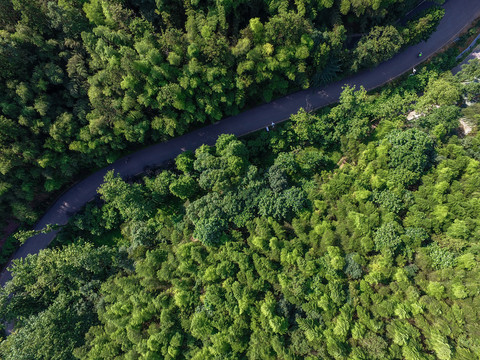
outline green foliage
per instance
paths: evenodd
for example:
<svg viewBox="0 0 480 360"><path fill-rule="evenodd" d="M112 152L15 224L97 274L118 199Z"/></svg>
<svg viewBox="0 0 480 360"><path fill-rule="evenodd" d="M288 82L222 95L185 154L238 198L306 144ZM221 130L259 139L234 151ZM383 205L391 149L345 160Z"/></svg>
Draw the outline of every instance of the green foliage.
<svg viewBox="0 0 480 360"><path fill-rule="evenodd" d="M138 184L131 186L124 182L119 175L115 175L113 170L105 174L104 182L98 191L104 201L109 205L119 212L120 216L125 220L129 219L136 220L145 219L152 215L153 208L153 204L146 199L144 189L140 186Z"/></svg>
<svg viewBox="0 0 480 360"><path fill-rule="evenodd" d="M290 220L293 216L298 214L304 207L307 201L306 196L302 189L292 187L280 193L266 191L260 199L258 206L259 206L259 213L264 216L270 216L278 220Z"/></svg>
<svg viewBox="0 0 480 360"><path fill-rule="evenodd" d="M361 261L361 257L357 254L355 253L351 253L346 256L345 261L346 259L345 273L348 276L352 279L357 279L361 278L363 272L360 264L358 263Z"/></svg>
<svg viewBox="0 0 480 360"><path fill-rule="evenodd" d="M389 25L384 27L378 26L374 27L367 36L363 37L360 41L354 52L354 61L352 67L355 71L363 67L372 67L377 65L381 62L387 60L400 50L404 42L404 40L400 32L393 26Z"/></svg>
<svg viewBox="0 0 480 360"><path fill-rule="evenodd" d="M459 112L451 105L429 110L424 119L402 124L418 97L401 87L372 95L346 87L338 105L314 115L301 112L293 117L291 126L278 126L272 134L259 133L244 141L227 134L220 136L215 146L204 146L179 158L173 171L164 171L128 183L109 171L99 192L102 197L62 229L76 245L41 252L13 265L13 278L0 293L0 320L16 319L14 333L0 343L0 356L7 359L116 359L424 359L472 359L480 355L477 339L480 335L479 259L480 223L480 164L475 137L460 139L451 133ZM115 17L122 19L121 7L97 7L92 0L90 10L93 21L108 23ZM254 39L274 35L262 18L251 25ZM119 237L109 247L90 244L113 231ZM206 38L211 37L216 24L204 20L199 31ZM287 15L289 2L272 2L272 12L279 7ZM441 138L434 131L440 125L448 129ZM139 2L139 11L149 15L149 6ZM95 12L110 9L103 17L96 17ZM310 134L327 130L318 140ZM199 56L199 49L190 48L188 54ZM313 47L305 37L302 45ZM192 2L194 8L204 5Z"/></svg>
<svg viewBox="0 0 480 360"><path fill-rule="evenodd" d="M414 128L405 130L397 130L392 132L388 135L387 140L391 147L388 153L389 157L388 164L394 180L406 186L416 183L424 172L430 167L434 157L433 142L431 138L426 134Z"/></svg>
<svg viewBox="0 0 480 360"><path fill-rule="evenodd" d="M60 250L44 250L37 255L28 257L20 261L16 261L12 272L13 278L0 292L1 313L2 322L15 320L21 329L8 337L0 346L0 353L4 359L71 359L74 348L83 344L85 333L89 327L98 322L95 306L99 300L98 291L101 283L124 267L127 263L123 253L106 247L94 248L90 245L71 245Z"/></svg>
<svg viewBox="0 0 480 360"><path fill-rule="evenodd" d="M201 219L195 226L195 231L193 235L195 239L200 241L207 246L219 245L224 231L226 230L226 222L219 219Z"/></svg>
<svg viewBox="0 0 480 360"><path fill-rule="evenodd" d="M177 179L170 184L169 188L172 194L182 199L190 198L196 193L197 189L197 184L193 178L189 176L182 176Z"/></svg>
<svg viewBox="0 0 480 360"><path fill-rule="evenodd" d="M442 106L438 108L433 109L428 115L419 117L416 122L421 128L428 131L438 139L442 140L448 135L452 134L459 126L458 120L461 115L460 109L458 107L450 105L451 106Z"/></svg>
<svg viewBox="0 0 480 360"><path fill-rule="evenodd" d="M193 1L43 0L1 0L0 8L0 217L12 216L24 223L33 224L44 204L42 194L57 192L82 174L111 163L127 152L150 143L166 140L197 127L237 113L243 109L302 88L334 80L341 71L350 68L350 60L359 50L349 50L349 34L371 32L376 51L373 61L378 61L386 54L398 50L398 30L391 25L415 6L415 1L366 1L358 2L341 0L295 1L276 0L234 1ZM177 169L191 176L193 157L187 152L176 160ZM329 137L323 138L323 127L331 128L326 119L309 138L332 142ZM413 33L423 26L429 32L434 21L427 16L416 24ZM380 36L374 35L377 28L384 29ZM366 53L364 63L372 60Z"/></svg>
<svg viewBox="0 0 480 360"><path fill-rule="evenodd" d="M6 238L0 250L0 262L2 263L6 263L16 250L19 244L19 241L12 235Z"/></svg>
<svg viewBox="0 0 480 360"><path fill-rule="evenodd" d="M402 198L390 190L387 189L380 192L375 190L373 197L374 201L379 204L381 208L385 209L385 211L397 214L402 211L405 207L405 205Z"/></svg>
<svg viewBox="0 0 480 360"><path fill-rule="evenodd" d="M13 236L18 242L22 244L29 238L36 235L41 234L45 234L59 229L61 227L57 225L52 225L48 224L44 229L40 230L18 230Z"/></svg>
<svg viewBox="0 0 480 360"><path fill-rule="evenodd" d="M394 252L401 245L402 241L400 236L403 231L402 227L398 223L394 222L388 222L383 225L376 231L374 239L375 247L376 251L385 251Z"/></svg>
<svg viewBox="0 0 480 360"><path fill-rule="evenodd" d="M454 256L448 249L444 249L438 246L438 244L434 243L429 248L429 255L432 261L432 267L435 269L442 269L446 268L453 267L455 263Z"/></svg>
<svg viewBox="0 0 480 360"><path fill-rule="evenodd" d="M417 108L421 110L431 108L432 106L455 105L459 100L462 94L461 86L456 79L451 75L445 74L444 76L437 79L431 78L428 83L424 95L418 103Z"/></svg>
<svg viewBox="0 0 480 360"><path fill-rule="evenodd" d="M186 151L181 154L175 159L175 163L178 170L183 172L183 173L187 174L191 173L194 169L193 168L194 160L193 153L190 151Z"/></svg>
<svg viewBox="0 0 480 360"><path fill-rule="evenodd" d="M411 20L407 23L406 28L402 30L402 35L406 43L417 43L421 41L426 41L430 36L436 29L440 21L444 17L445 11L442 7L433 6L422 13L416 16L417 19Z"/></svg>

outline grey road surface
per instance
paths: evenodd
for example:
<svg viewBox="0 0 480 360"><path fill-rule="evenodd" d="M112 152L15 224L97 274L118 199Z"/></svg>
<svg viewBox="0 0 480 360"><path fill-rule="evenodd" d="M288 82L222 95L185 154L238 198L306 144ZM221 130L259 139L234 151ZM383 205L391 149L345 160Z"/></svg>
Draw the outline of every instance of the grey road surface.
<svg viewBox="0 0 480 360"><path fill-rule="evenodd" d="M480 60L480 45L478 45L478 46L474 48L468 56L459 64L454 68L450 71L454 74L456 74L460 71L461 71L463 65L467 64L469 62L474 59Z"/></svg>
<svg viewBox="0 0 480 360"><path fill-rule="evenodd" d="M265 127L273 122L278 123L286 120L300 109L314 110L338 101L343 85L363 85L368 91L384 84L408 71L454 40L476 19L480 16L480 0L448 0L444 6L446 13L437 30L428 41L408 48L390 60L381 64L376 68L318 89L310 89L292 94L205 127L166 142L153 145L116 161L111 165L100 170L76 184L61 196L36 225L35 230L43 229L47 224L66 224L70 216L78 211L89 201L94 198L106 172L113 169L123 177L129 177L142 172L146 167L159 166L186 150L192 150L203 144L214 144L219 134L228 133L241 136ZM13 259L23 258L30 254L38 253L42 249L46 248L57 234L54 232L35 236L27 240L14 255ZM0 274L0 283L2 287L12 276L7 269ZM421 50L423 57L419 59L417 55Z"/></svg>

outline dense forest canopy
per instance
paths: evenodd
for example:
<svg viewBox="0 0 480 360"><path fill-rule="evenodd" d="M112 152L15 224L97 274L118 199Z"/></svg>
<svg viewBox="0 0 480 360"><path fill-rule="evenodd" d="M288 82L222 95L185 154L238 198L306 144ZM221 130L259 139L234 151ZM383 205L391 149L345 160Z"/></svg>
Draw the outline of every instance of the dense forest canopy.
<svg viewBox="0 0 480 360"><path fill-rule="evenodd" d="M3 320L16 319L16 330L0 344L0 354L5 360L32 359L339 359L471 360L480 357L480 190L480 134L476 131L480 117L479 97L480 61L472 62L457 77L439 71L442 66L435 61L401 83L369 96L363 89L345 88L338 105L312 114L300 111L290 122L240 140L231 135L221 135L214 146L205 146L178 156L172 169L161 169L134 181L126 181L110 171L99 191L99 199L73 218L57 237L56 246L15 263L12 279L0 293L0 315ZM467 124L475 130L467 135L459 130L460 124ZM472 104L464 109L457 105L465 98ZM406 117L413 109L418 116L407 122Z"/></svg>
<svg viewBox="0 0 480 360"><path fill-rule="evenodd" d="M112 162L122 154L146 143L165 140L202 124L212 122L290 91L319 85L366 66L373 66L390 57L403 46L426 39L443 15L443 9L434 8L402 24L398 20L421 0L272 0L225 1L195 0L190 1L168 0L0 0L0 39L0 219L14 218L31 224L39 217L35 207L44 199L42 194L58 190L78 174Z"/></svg>

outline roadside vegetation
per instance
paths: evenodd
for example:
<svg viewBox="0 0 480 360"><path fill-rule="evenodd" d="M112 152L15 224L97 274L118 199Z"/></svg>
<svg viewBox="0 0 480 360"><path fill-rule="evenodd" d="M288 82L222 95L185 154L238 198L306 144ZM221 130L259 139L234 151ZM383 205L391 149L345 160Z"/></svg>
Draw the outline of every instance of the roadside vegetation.
<svg viewBox="0 0 480 360"><path fill-rule="evenodd" d="M108 173L96 199L62 229L53 247L14 264L13 277L0 294L0 313L2 320L16 320L16 330L0 344L2 359L345 359L468 360L480 357L480 289L478 285L480 266L480 135L477 131L480 62L474 61L455 77L446 71L454 64L455 54L446 53L407 77L370 95L362 89L345 88L338 104L312 114L301 111L288 122L241 139L226 134L219 137L215 146L204 146L178 156L172 169L159 169L139 179L122 180L114 172ZM461 120L472 128L467 136L459 129ZM406 118L413 110L419 116L407 122ZM461 106L466 100L473 105Z"/></svg>
<svg viewBox="0 0 480 360"><path fill-rule="evenodd" d="M74 178L112 162L120 156L141 146L173 137L289 92L323 84L367 66L372 66L392 56L403 46L420 41L433 32L444 11L435 8L410 20L404 27L396 21L418 4L419 0L359 1L339 0L209 1L71 0L5 0L0 2L0 196L0 224L3 228L10 219L27 225L34 223L50 198L47 193L57 192L69 185Z"/></svg>

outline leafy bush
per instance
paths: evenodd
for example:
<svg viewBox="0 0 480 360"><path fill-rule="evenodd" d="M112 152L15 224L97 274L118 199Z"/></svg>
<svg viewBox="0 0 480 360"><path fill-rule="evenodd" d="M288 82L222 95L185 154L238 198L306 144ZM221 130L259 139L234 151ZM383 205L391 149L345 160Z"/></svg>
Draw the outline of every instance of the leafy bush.
<svg viewBox="0 0 480 360"><path fill-rule="evenodd" d="M415 17L418 19L411 20L407 23L406 28L402 30L402 35L404 39L406 44L415 44L421 41L426 41L435 30L443 17L445 13L444 9L440 7L435 6L426 10L417 16Z"/></svg>
<svg viewBox="0 0 480 360"><path fill-rule="evenodd" d="M433 163L434 151L432 139L425 133L414 128L410 129L393 131L387 136L387 140L391 147L388 153L389 157L388 163L395 181L408 186L417 182L424 173Z"/></svg>

